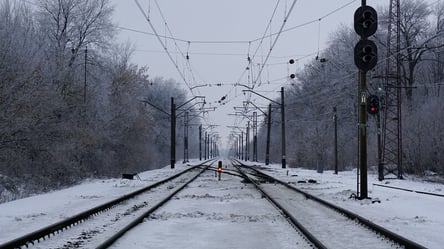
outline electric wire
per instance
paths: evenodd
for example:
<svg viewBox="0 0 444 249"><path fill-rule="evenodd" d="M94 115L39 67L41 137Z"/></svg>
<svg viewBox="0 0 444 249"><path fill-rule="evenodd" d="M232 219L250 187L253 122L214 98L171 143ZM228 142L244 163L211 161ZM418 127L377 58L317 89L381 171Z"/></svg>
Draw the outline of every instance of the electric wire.
<svg viewBox="0 0 444 249"><path fill-rule="evenodd" d="M260 48L261 47L264 40L268 31L270 30L271 31L270 27L271 27L272 22L275 15L280 3L280 0L278 0L275 6L270 19L267 25L263 35L259 41L259 43L255 51L254 52L251 60L248 61L250 61L254 60ZM250 45L251 47L251 43L250 41ZM250 47L249 48L250 50Z"/></svg>
<svg viewBox="0 0 444 249"><path fill-rule="evenodd" d="M359 0L352 0L352 1L347 3L336 9L318 18L308 21L304 23L299 24L295 26L287 28L282 30L281 33L285 33L290 31L304 27L319 21L334 14L339 11L347 7L357 1ZM267 38L271 36L275 36L279 34L279 32L275 32L277 33L273 33L263 38L265 38ZM261 39L262 39L262 37L258 38L251 40L251 42L255 42Z"/></svg>
<svg viewBox="0 0 444 249"><path fill-rule="evenodd" d="M270 55L278 41L283 29L284 29L285 25L287 22L294 8L294 7L298 0L294 0L280 28L279 32L278 32L272 45L269 50L267 55L260 69L258 75L257 73L256 79L253 83L253 90L257 82L260 78L266 63L267 63L268 60Z"/></svg>
<svg viewBox="0 0 444 249"><path fill-rule="evenodd" d="M176 38L178 37L165 36L158 34L157 35L153 33L142 31L137 30L120 26L114 26L123 30L135 32L152 36L160 36L161 38L178 41L186 43L205 44L247 44L257 42L262 40L268 38L275 36L279 34L279 32L273 33L255 38L251 40L195 40ZM295 26L285 29L283 29L281 33L285 33L311 24L319 21L326 18L347 7L358 0L354 0L341 6L334 10L327 13L322 16L317 18ZM19 0L22 1L27 1L25 0ZM438 2L438 1L431 4Z"/></svg>
<svg viewBox="0 0 444 249"><path fill-rule="evenodd" d="M156 32L154 34L146 32L120 27L118 28L129 31L136 32L157 36L160 42L161 40L159 37L166 39L172 39L170 40L185 42L190 43L190 41L176 38L172 36L162 36ZM193 41L193 43L247 43L251 44L251 42L255 42L259 39L262 41L266 36L262 36L262 37L255 40L249 41ZM354 0L332 11L314 21L319 21L324 18L332 14L358 0ZM189 89L190 87L184 76L180 71L176 62L172 58L170 54L169 56L173 63ZM281 28L280 32L272 34L269 36L279 35L284 32L287 32L296 28L301 27L301 25L300 25L286 29ZM141 8L139 3L135 0L139 8L145 16L145 17L150 24L149 16L146 15ZM264 67L265 63L264 62L258 77L258 79ZM168 54L169 52L161 41L161 43ZM33 4L30 2L25 0L22 1ZM288 19L288 16L291 11L291 9L288 14L286 19ZM269 54L270 54L272 49L270 49ZM154 32L156 30L152 27ZM276 38L274 44L275 44L277 40ZM266 61L269 57L268 54ZM296 1L294 1L293 4L294 5ZM286 20L284 20L285 25ZM255 83L258 81L256 79ZM157 5L157 0L156 3Z"/></svg>
<svg viewBox="0 0 444 249"><path fill-rule="evenodd" d="M262 63L258 73L255 80L252 83L252 85L250 89L254 89L258 80L261 79L261 75L265 67L265 65L270 57L271 53L279 38L281 32L277 32L279 33L275 39L271 44L270 48L265 59ZM260 42L253 56L253 58L255 57L265 38L267 33L271 26L272 21L276 13L276 11L279 5L280 1L278 0L273 11L272 15L263 35L259 40L260 40ZM297 1L298 0L294 0L288 12L285 16L283 22L281 26L280 31L284 28L287 21ZM244 70L239 80L240 81L247 70ZM248 101L251 97L251 93L248 93ZM249 56L249 64L251 67L251 61ZM232 93L233 87L229 92L228 94ZM252 76L253 78L253 73Z"/></svg>
<svg viewBox="0 0 444 249"><path fill-rule="evenodd" d="M336 84L337 87L340 83L345 84L347 84L347 80L346 82L345 79L349 79L351 77L357 77L358 71L359 73L358 69L354 69L351 73L345 75L335 80L339 83ZM388 60L393 59L393 57L397 55L396 52L389 57L378 60L377 65L384 65L387 59ZM325 92L320 91L313 95L309 95L312 96L316 97L320 99L319 97L323 96L323 94L330 94L330 90L326 89ZM399 53L400 53L408 49L413 47L413 45L400 49ZM300 104L302 99L300 99L296 102L294 102L287 105L291 105ZM423 86L423 84L415 86L418 87ZM340 95L338 95L334 97L340 97ZM432 3L433 4L437 2L439 1ZM429 83L432 84L433 86L433 83ZM440 84L439 82L438 85Z"/></svg>
<svg viewBox="0 0 444 249"><path fill-rule="evenodd" d="M179 68L179 67L176 62L173 58L171 54L169 53L168 49L157 32L154 26L151 22L151 21L144 11L138 0L134 0L140 11L143 15L153 31L157 38L160 43L164 49L168 56L170 60L174 65L177 71L184 82L190 90L192 94L193 94L190 86L185 77Z"/></svg>
<svg viewBox="0 0 444 249"><path fill-rule="evenodd" d="M263 37L255 39L251 41L193 41L181 39L179 39L172 37L164 37L166 38L180 41L190 43L190 42L195 43L248 43L250 47L252 42L262 41L264 39L268 37L272 38L271 37L281 33L274 33L269 35L265 35L268 28L267 26L266 32L265 30ZM283 32L287 32L294 29L305 26L312 23L323 19L333 14L346 7L357 0L348 3L326 14L321 17L309 22L284 30L281 31ZM267 63L263 63L257 78L256 79L253 84L255 85L259 78L266 65L268 65ZM246 70L245 69L237 81L240 82L244 76L246 72ZM267 53L267 57L266 61L268 61L268 59L272 57L271 52L271 48L268 54ZM232 93L236 86L232 86L234 87L230 89L226 95L228 95ZM284 19L283 25L285 24L291 11L288 11L286 19ZM291 10L296 2L294 0ZM277 41L277 40L276 38L273 46L273 48ZM282 26L281 29L283 29ZM277 3L276 6L278 5Z"/></svg>
<svg viewBox="0 0 444 249"><path fill-rule="evenodd" d="M191 65L189 58L189 50L191 42L189 40L187 43L188 47L186 48L188 49L186 55L184 53L179 46L176 39L173 40L173 41L176 48L179 53L186 62L186 67L190 73L191 78L196 84L196 78L194 74L194 71ZM154 0L154 2L161 17L165 24L165 26L168 32L171 37L175 37L174 36L168 24L164 14L160 7L157 0ZM191 87L190 90L192 91Z"/></svg>
<svg viewBox="0 0 444 249"><path fill-rule="evenodd" d="M154 33L134 29L121 26L114 26L115 28L123 30L132 32L146 35L151 36L156 36L156 34ZM183 39L171 37L172 36L167 36L158 34L158 36L164 39L168 39L182 42L186 43L190 42L188 41Z"/></svg>

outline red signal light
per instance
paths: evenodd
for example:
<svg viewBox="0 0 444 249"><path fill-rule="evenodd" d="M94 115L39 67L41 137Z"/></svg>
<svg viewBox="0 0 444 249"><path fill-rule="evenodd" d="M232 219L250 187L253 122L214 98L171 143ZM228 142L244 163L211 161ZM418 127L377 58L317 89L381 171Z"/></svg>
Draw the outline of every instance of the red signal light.
<svg viewBox="0 0 444 249"><path fill-rule="evenodd" d="M369 114L374 115L378 113L379 111L379 100L378 96L374 95L370 95L367 99L367 110Z"/></svg>

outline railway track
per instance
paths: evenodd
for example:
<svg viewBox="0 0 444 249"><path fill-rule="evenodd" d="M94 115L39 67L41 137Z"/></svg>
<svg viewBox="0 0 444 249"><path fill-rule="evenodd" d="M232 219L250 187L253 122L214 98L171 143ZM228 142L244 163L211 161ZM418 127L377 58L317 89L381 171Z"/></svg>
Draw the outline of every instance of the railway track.
<svg viewBox="0 0 444 249"><path fill-rule="evenodd" d="M295 225L317 248L391 248L426 248L418 244L377 225L366 219L358 215L303 191L252 167L247 166L238 161L233 161L233 163L239 171L253 183L256 187L260 191L288 217L289 221Z"/></svg>
<svg viewBox="0 0 444 249"><path fill-rule="evenodd" d="M82 212L7 242L0 244L0 249L21 248L34 245L39 248L76 248L83 247L86 242L98 245L104 240L110 242L112 238L116 239L116 233L124 234L122 227L129 228L129 224L136 225L136 220L139 222L143 220L142 216L147 215L167 201L168 197L165 199L165 192L169 192L169 198L182 189L189 183L209 167L215 160L211 160L189 168L183 171L150 185ZM59 237L56 241L64 241L62 245L57 245L50 239L55 236ZM139 217L136 219L131 219L134 215ZM62 236L67 239L59 239ZM103 239L104 235L108 239ZM94 248L97 246L92 246L89 248Z"/></svg>
<svg viewBox="0 0 444 249"><path fill-rule="evenodd" d="M195 249L206 248L290 248L314 248L313 244L301 233L290 224L285 217L258 192L242 174L238 173L231 165L222 169L222 176L219 180L217 168L210 168L167 203L152 214L139 226L117 241L111 248L191 248Z"/></svg>
<svg viewBox="0 0 444 249"><path fill-rule="evenodd" d="M360 216L317 198L250 166L243 165L237 161L232 161L233 168L224 168L222 180L217 178L217 169L212 162L201 165L197 165L156 183L34 232L0 245L0 249L29 247L34 248L137 248L134 242L146 236L146 242L138 248L152 247L167 248L198 248L196 244L208 243L203 248L221 248L219 243L228 248L361 248L426 248L374 224ZM257 209L258 204L264 197L279 209L278 213L268 203ZM208 236L208 225L211 231L223 236ZM256 237L264 231L270 231L270 236ZM183 234L183 227L192 229ZM242 239L231 239L242 234ZM254 188L258 189L260 193L254 192Z"/></svg>

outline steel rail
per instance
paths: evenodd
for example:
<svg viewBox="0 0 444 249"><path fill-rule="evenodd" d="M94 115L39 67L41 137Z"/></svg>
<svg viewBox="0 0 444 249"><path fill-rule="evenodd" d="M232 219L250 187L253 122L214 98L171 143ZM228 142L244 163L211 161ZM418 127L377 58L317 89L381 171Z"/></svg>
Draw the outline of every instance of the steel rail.
<svg viewBox="0 0 444 249"><path fill-rule="evenodd" d="M267 178L277 182L303 195L308 199L310 199L320 203L344 215L350 219L359 221L362 224L366 226L375 232L382 235L391 240L403 246L407 249L426 249L426 247L419 244L376 224L365 218L359 215L348 210L331 203L297 188L281 180L269 175L250 166L238 162L239 164L252 170L262 175Z"/></svg>
<svg viewBox="0 0 444 249"><path fill-rule="evenodd" d="M261 193L264 197L265 197L272 203L282 212L292 225L296 226L296 227L308 241L312 243L316 248L323 249L327 249L327 247L321 242L310 232L299 222L297 220L291 213L276 201L263 190L257 183L241 170L239 166L238 165L237 167L235 163L232 163L234 167L236 167L241 175L246 179L252 183ZM240 162L236 161L239 165L243 165Z"/></svg>
<svg viewBox="0 0 444 249"><path fill-rule="evenodd" d="M171 193L166 197L151 208L135 219L116 233L108 239L98 246L97 245L96 249L104 249L109 247L113 244L127 232L141 223L151 214L166 203L179 192L185 188L188 184L192 182L211 166L209 165L205 167L201 170L201 171L181 186Z"/></svg>
<svg viewBox="0 0 444 249"><path fill-rule="evenodd" d="M132 198L172 180L190 171L200 167L211 160L209 160L199 164L191 167L178 173L166 178L162 180L140 189L124 195L120 197L77 214L65 219L24 235L12 240L6 242L0 245L0 249L20 248L23 246L29 247L27 246L30 244L34 245L35 241L40 242L40 240L45 240L46 237L50 239L50 236L65 230L73 226L83 222L93 216L99 213L110 209L122 202Z"/></svg>

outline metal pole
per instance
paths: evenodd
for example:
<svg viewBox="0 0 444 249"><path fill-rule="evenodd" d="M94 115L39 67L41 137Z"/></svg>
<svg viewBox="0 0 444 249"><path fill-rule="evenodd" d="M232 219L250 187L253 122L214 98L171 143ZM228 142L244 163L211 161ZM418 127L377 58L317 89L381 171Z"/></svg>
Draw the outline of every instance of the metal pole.
<svg viewBox="0 0 444 249"><path fill-rule="evenodd" d="M367 177L367 135L366 131L367 127L367 121L366 100L367 96L366 92L367 92L366 72L360 70L359 76L360 74L359 90L360 94L359 103L359 150L360 186L360 199L368 198Z"/></svg>
<svg viewBox="0 0 444 249"><path fill-rule="evenodd" d="M186 113L187 113L186 111L183 119L183 133L184 135L183 140L184 138L183 143L183 163L187 162L186 161Z"/></svg>
<svg viewBox="0 0 444 249"><path fill-rule="evenodd" d="M204 160L207 160L207 146L206 148L207 142L207 132L205 132L204 145Z"/></svg>
<svg viewBox="0 0 444 249"><path fill-rule="evenodd" d="M268 115L267 120L268 118L267 127L267 136L266 147L265 164L268 165L269 165L270 159L270 141L271 123L271 104L269 104Z"/></svg>
<svg viewBox="0 0 444 249"><path fill-rule="evenodd" d="M234 145L233 143L234 158L238 159L238 137L234 137L234 134L233 136L235 140Z"/></svg>
<svg viewBox="0 0 444 249"><path fill-rule="evenodd" d="M376 115L377 121L376 119L377 127L377 137L378 155L378 180L380 181L384 180L384 165L382 161L382 150L381 131L380 112L381 112L380 108Z"/></svg>
<svg viewBox="0 0 444 249"><path fill-rule="evenodd" d="M202 125L199 125L199 160L202 161Z"/></svg>
<svg viewBox="0 0 444 249"><path fill-rule="evenodd" d="M334 156L335 170L334 174L338 174L338 147L337 128L338 130L337 123L337 108L335 107L333 107L334 119Z"/></svg>
<svg viewBox="0 0 444 249"><path fill-rule="evenodd" d="M241 158L243 161L245 157L244 154L244 145L243 140L244 134L243 136L243 131L241 131Z"/></svg>
<svg viewBox="0 0 444 249"><path fill-rule="evenodd" d="M209 138L209 152L210 158L213 158L213 138L211 135Z"/></svg>
<svg viewBox="0 0 444 249"><path fill-rule="evenodd" d="M188 117L189 113L187 112L185 112L184 121L184 154L183 163L189 162L188 161Z"/></svg>
<svg viewBox="0 0 444 249"><path fill-rule="evenodd" d="M185 115L186 119L186 162L189 162L189 112L186 112L186 117Z"/></svg>
<svg viewBox="0 0 444 249"><path fill-rule="evenodd" d="M282 87L281 90L281 113L282 137L281 139L282 143L282 168L286 168L286 147L285 128L285 111L284 92L284 87Z"/></svg>
<svg viewBox="0 0 444 249"><path fill-rule="evenodd" d="M175 108L174 99L175 98L171 97L171 117L170 115L171 123L171 127L170 140L171 138L170 145L171 158L170 164L171 162L171 168L174 169L175 165L175 117Z"/></svg>
<svg viewBox="0 0 444 249"><path fill-rule="evenodd" d="M247 122L246 144L246 160L249 161L250 159L250 145L249 143L250 139L249 135L250 137L250 121Z"/></svg>
<svg viewBox="0 0 444 249"><path fill-rule="evenodd" d="M237 141L237 156L239 157L237 157L240 161L241 157L240 142L240 136L238 136Z"/></svg>
<svg viewBox="0 0 444 249"><path fill-rule="evenodd" d="M217 157L217 145L215 140L213 138L213 157Z"/></svg>
<svg viewBox="0 0 444 249"><path fill-rule="evenodd" d="M257 112L253 112L253 161L256 162L258 161L257 152Z"/></svg>

